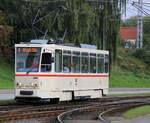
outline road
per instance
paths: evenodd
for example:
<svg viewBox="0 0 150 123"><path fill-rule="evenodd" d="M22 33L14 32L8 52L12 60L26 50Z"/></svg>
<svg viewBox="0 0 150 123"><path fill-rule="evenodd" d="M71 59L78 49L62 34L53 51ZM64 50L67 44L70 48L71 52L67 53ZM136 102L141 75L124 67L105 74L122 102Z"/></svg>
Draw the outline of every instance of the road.
<svg viewBox="0 0 150 123"><path fill-rule="evenodd" d="M150 114L149 114L142 116L128 120L114 121L110 122L113 123L150 123Z"/></svg>
<svg viewBox="0 0 150 123"><path fill-rule="evenodd" d="M127 94L140 93L150 93L150 88L110 88L109 90L109 94Z"/></svg>
<svg viewBox="0 0 150 123"><path fill-rule="evenodd" d="M109 94L124 94L139 93L150 93L150 88L110 88L109 90ZM12 89L1 89L0 92L0 100L14 99L14 97L15 91Z"/></svg>
<svg viewBox="0 0 150 123"><path fill-rule="evenodd" d="M130 120L127 120L123 119L125 120L111 121L111 123L150 123L150 114L147 115L143 116L142 116L135 118L134 118ZM67 120L63 123L103 123L101 121L97 120Z"/></svg>
<svg viewBox="0 0 150 123"><path fill-rule="evenodd" d="M1 89L0 92L0 100L5 100L14 99L15 91L12 89Z"/></svg>

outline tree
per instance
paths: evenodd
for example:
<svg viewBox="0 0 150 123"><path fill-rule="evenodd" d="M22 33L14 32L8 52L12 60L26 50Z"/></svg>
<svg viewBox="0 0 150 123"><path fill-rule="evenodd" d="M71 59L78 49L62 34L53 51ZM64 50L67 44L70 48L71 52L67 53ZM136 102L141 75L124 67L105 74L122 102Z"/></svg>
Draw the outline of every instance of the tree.
<svg viewBox="0 0 150 123"><path fill-rule="evenodd" d="M57 1L48 0L46 3L42 0L38 0L38 2L32 2L20 0L1 0L0 9L4 11L7 15L7 23L14 27L14 31L13 36L15 43L22 41L27 41L31 39L35 38L34 34L36 33L36 38L43 38L44 35L37 31L33 31L33 27L32 23L38 10L40 10L39 15L36 19L40 19L41 17L45 17L38 23L36 23L36 27L45 32L48 28L47 36L48 40L50 37L54 39L58 38L63 36L64 32L67 30L65 42L74 43L79 43L96 44L99 49L109 50L111 54L111 59L115 59L118 40L118 34L120 25L120 21L121 17L120 12L124 9L126 4L126 0L121 0L103 1L95 0L91 1L87 0L61 0Z"/></svg>
<svg viewBox="0 0 150 123"><path fill-rule="evenodd" d="M0 13L0 48L3 55L5 55L5 48L9 48L7 47L11 46L12 42L10 39L11 33L13 32L13 28L7 25L7 23L5 21L5 16L3 12L1 10Z"/></svg>

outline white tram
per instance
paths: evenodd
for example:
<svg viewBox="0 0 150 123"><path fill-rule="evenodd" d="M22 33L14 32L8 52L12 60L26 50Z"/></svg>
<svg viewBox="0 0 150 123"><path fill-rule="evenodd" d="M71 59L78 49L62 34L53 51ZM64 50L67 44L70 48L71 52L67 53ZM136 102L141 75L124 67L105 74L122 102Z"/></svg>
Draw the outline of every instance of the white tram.
<svg viewBox="0 0 150 123"><path fill-rule="evenodd" d="M15 55L16 53L15 62L15 99L50 99L50 101L55 99L61 101L65 101L83 98L100 98L104 95L108 94L109 76L108 70L109 66L109 53L108 51L92 49L85 48L81 48L89 45L79 45L82 47L75 47L53 44L46 44L47 40L32 40L31 43L21 44L15 44Z"/></svg>

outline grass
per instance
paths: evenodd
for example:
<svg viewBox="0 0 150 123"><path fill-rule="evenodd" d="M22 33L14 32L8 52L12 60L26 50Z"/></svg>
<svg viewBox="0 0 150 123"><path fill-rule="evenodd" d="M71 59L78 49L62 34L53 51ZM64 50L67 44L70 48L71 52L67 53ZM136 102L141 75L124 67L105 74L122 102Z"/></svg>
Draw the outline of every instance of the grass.
<svg viewBox="0 0 150 123"><path fill-rule="evenodd" d="M131 50L127 50L120 48L119 47L118 51L116 63L113 65L110 78L110 87L113 88L150 88L150 65L144 63L144 61L136 58L133 55L133 51Z"/></svg>
<svg viewBox="0 0 150 123"><path fill-rule="evenodd" d="M122 70L119 68L114 68L112 71L110 78L110 87L113 88L150 88L150 76L142 73L138 73L130 72L126 70Z"/></svg>
<svg viewBox="0 0 150 123"><path fill-rule="evenodd" d="M0 89L11 89L15 87L13 87L14 83L13 85L14 81L14 74L12 65L4 58L0 57Z"/></svg>
<svg viewBox="0 0 150 123"><path fill-rule="evenodd" d="M3 103L12 103L17 101L14 100L0 100L1 105Z"/></svg>
<svg viewBox="0 0 150 123"><path fill-rule="evenodd" d="M128 119L130 119L134 118L148 114L150 114L150 106L148 105L144 106L139 107L129 110L123 114L123 118L124 117Z"/></svg>

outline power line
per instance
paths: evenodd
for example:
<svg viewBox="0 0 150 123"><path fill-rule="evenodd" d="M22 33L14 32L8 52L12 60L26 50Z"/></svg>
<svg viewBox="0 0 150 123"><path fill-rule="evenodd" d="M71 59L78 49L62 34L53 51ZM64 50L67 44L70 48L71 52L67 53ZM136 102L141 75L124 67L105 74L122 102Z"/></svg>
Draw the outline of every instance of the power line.
<svg viewBox="0 0 150 123"><path fill-rule="evenodd" d="M150 5L144 5L142 6L149 7L150 7Z"/></svg>
<svg viewBox="0 0 150 123"><path fill-rule="evenodd" d="M143 4L150 4L150 3L143 2Z"/></svg>
<svg viewBox="0 0 150 123"><path fill-rule="evenodd" d="M131 4L134 8L135 7L138 11L143 13L144 15L149 16L150 16L150 14L143 9L143 7L141 8L138 3L133 1Z"/></svg>
<svg viewBox="0 0 150 123"><path fill-rule="evenodd" d="M126 10L132 12L132 13L136 14L138 13L134 13L137 11L133 9L132 10L130 5L130 7L126 8Z"/></svg>
<svg viewBox="0 0 150 123"><path fill-rule="evenodd" d="M143 7L144 10L149 11L150 11L150 9L144 8Z"/></svg>

